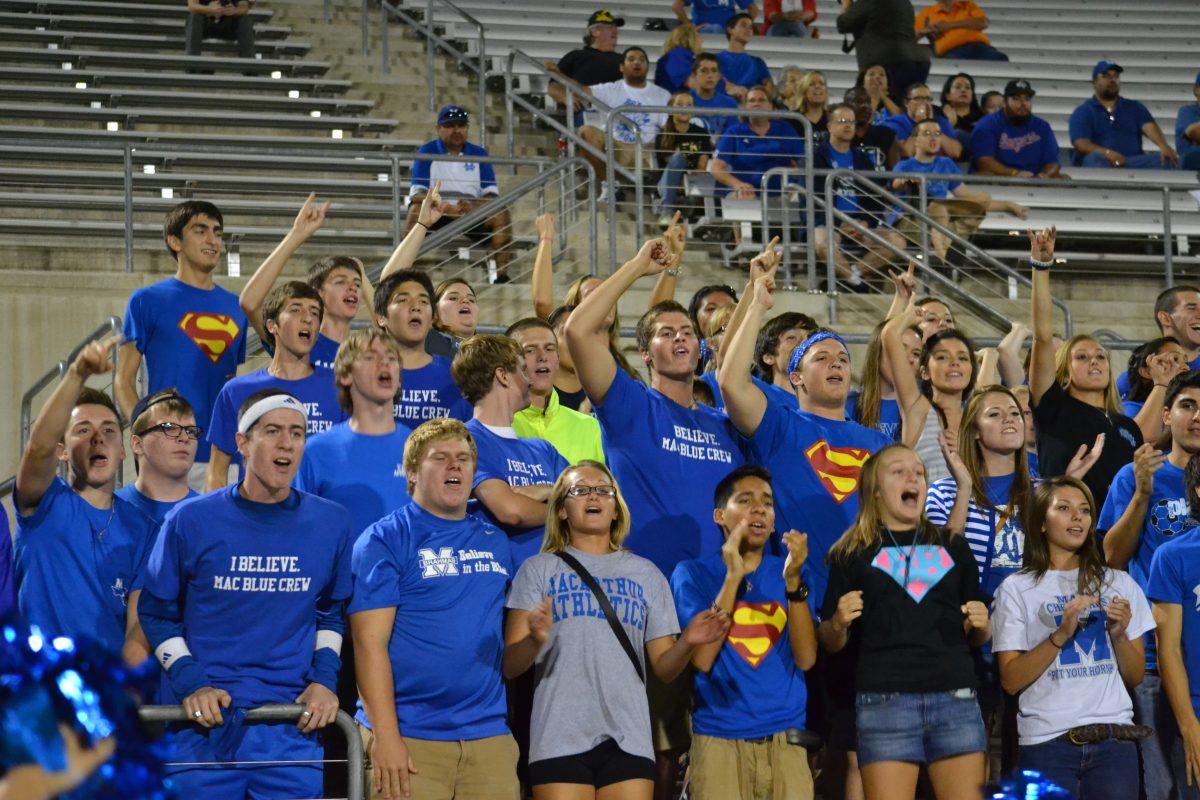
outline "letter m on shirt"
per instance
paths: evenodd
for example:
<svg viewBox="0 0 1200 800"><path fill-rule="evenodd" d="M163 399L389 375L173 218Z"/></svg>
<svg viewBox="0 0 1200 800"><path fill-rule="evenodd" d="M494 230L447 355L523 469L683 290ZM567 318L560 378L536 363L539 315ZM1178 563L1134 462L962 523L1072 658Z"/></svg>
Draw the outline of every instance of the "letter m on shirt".
<svg viewBox="0 0 1200 800"><path fill-rule="evenodd" d="M1112 658L1106 633L1106 615L1094 615L1089 624L1081 624L1060 654L1058 661L1060 666L1080 664L1082 656L1086 656L1091 664L1109 660ZM1057 617L1055 621L1061 624L1061 617Z"/></svg>
<svg viewBox="0 0 1200 800"><path fill-rule="evenodd" d="M421 560L422 572L422 579L459 575L459 570L453 548L449 547L442 547L435 552L432 548L420 548L418 554Z"/></svg>

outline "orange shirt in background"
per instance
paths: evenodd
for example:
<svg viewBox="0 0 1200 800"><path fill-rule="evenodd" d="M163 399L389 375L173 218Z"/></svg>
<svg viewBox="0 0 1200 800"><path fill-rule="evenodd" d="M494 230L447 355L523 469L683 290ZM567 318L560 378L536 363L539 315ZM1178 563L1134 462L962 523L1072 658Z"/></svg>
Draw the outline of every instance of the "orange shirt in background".
<svg viewBox="0 0 1200 800"><path fill-rule="evenodd" d="M935 22L956 22L972 19L982 19L986 18L982 10L971 0L956 0L947 11L940 3L922 10L915 16L915 29L919 31ZM975 43L990 44L988 37L980 30L956 28L948 31L936 37L933 42L935 54L940 57L948 52L964 45Z"/></svg>

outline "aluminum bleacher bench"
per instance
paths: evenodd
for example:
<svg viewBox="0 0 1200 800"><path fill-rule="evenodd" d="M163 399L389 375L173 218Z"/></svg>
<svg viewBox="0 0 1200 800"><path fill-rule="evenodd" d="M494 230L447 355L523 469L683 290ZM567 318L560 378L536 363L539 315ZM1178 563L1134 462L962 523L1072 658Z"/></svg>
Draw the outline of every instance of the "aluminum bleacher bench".
<svg viewBox="0 0 1200 800"><path fill-rule="evenodd" d="M330 96L342 94L353 86L351 81L281 75L277 78L269 76L251 76L220 74L193 74L188 72L156 70L150 71L107 69L88 67L65 70L58 65L28 66L0 64L0 81L28 84L60 84L73 87L80 82L97 87L126 87L137 88L170 87L181 90L285 92L296 91L308 96Z"/></svg>
<svg viewBox="0 0 1200 800"><path fill-rule="evenodd" d="M0 218L0 235L14 235L26 237L54 237L75 236L124 238L125 228L122 220L72 220L71 225L64 225L62 220L13 218ZM350 247L370 247L390 249L393 245L390 230L382 224L376 230L362 229L342 229L329 224L314 234L313 241L319 245L332 245ZM282 239L290 228L285 226L272 227L232 226L225 229L224 236L227 242L273 244ZM162 247L162 223L138 223L134 225L135 240L156 241L158 247Z"/></svg>
<svg viewBox="0 0 1200 800"><path fill-rule="evenodd" d="M124 130L112 131L92 129L10 125L0 125L0 139L11 144L45 144L51 142L88 142L120 146L126 143L142 146L163 145L175 148L188 148L194 145L212 146L212 137L200 132L169 132L149 130ZM408 139L345 137L341 139L311 136L266 135L240 134L225 132L219 140L233 149L288 153L298 150L317 152L333 152L339 155L377 155L381 153L414 153L425 141Z"/></svg>
<svg viewBox="0 0 1200 800"><path fill-rule="evenodd" d="M65 209L122 213L125 206L122 194L85 194L0 191L0 207L29 209L40 208ZM300 201L291 198L278 200L230 195L223 196L206 193L204 199L215 203L225 215L243 217L247 216L289 218L295 216ZM393 214L392 203L385 202L348 201L334 198L330 219L353 220L365 219L390 220ZM137 195L134 199L134 212L161 215L179 203L180 199Z"/></svg>
<svg viewBox="0 0 1200 800"><path fill-rule="evenodd" d="M26 103L4 103L0 108L0 118L54 119L104 123L114 121L128 125L159 124L194 126L199 121L186 109L164 108L95 108L75 106ZM347 130L389 132L398 124L395 120L379 119L366 117L312 116L306 113L284 114L239 112L221 117L220 125L230 127L275 128L296 128L314 130Z"/></svg>
<svg viewBox="0 0 1200 800"><path fill-rule="evenodd" d="M42 14L95 14L99 8L96 0L0 0L0 9L8 11L29 11ZM186 18L186 7L184 3L104 2L103 9L114 17L135 18L162 18L182 20ZM268 3L253 6L248 14L257 22L266 22L274 15Z"/></svg>
<svg viewBox="0 0 1200 800"><path fill-rule="evenodd" d="M117 51L71 49L50 49L34 47L1 46L0 51L0 63L16 63L26 66L32 63L70 64L84 66L107 66L148 70L166 69L267 74L277 71L289 75L323 75L329 70L329 64L325 62L288 59L243 59L220 56L190 56L179 54L130 53Z"/></svg>
<svg viewBox="0 0 1200 800"><path fill-rule="evenodd" d="M184 30L186 19L185 15L177 15L173 18L142 16L136 13L118 13L114 15L59 13L37 13L4 10L0 3L0 26L7 28L41 28L66 31L89 31L128 34L180 35ZM292 33L289 27L256 22L254 28L256 39L271 40L284 39Z"/></svg>
<svg viewBox="0 0 1200 800"><path fill-rule="evenodd" d="M302 198L312 191L332 197L355 197L392 198L391 181L319 178L307 176L256 175L196 172L156 172L152 174L137 172L132 176L135 191L158 191L164 188L198 194L226 191L237 191L246 194L285 194L293 198ZM2 166L0 170L0 185L11 186L95 188L120 190L124 184L124 170L27 168Z"/></svg>
<svg viewBox="0 0 1200 800"><path fill-rule="evenodd" d="M276 96L212 91L206 92L170 90L147 90L123 88L96 88L53 87L0 83L0 102L48 102L63 105L88 105L99 104L105 108L123 108L148 106L190 108L220 108L238 112L245 111L292 113L308 113L315 110L334 116L349 116L369 113L375 105L372 101L341 98L290 98L282 93Z"/></svg>
<svg viewBox="0 0 1200 800"><path fill-rule="evenodd" d="M149 34L103 33L87 31L43 30L15 27L0 27L0 41L12 44L37 44L61 48L82 47L94 47L121 51L140 50L184 52L185 40L183 34ZM309 43L293 41L255 40L256 52L268 58L278 58L286 56L303 56L312 48ZM205 39L205 47L233 52L236 46L233 42Z"/></svg>
<svg viewBox="0 0 1200 800"><path fill-rule="evenodd" d="M217 162L228 171L260 170L265 171L285 171L306 170L312 173L357 173L377 180L379 175L391 173L391 159L337 154L308 155L224 152L208 141L190 151L156 151L153 146L140 147L132 153L133 169L142 170L148 165L155 169L210 168ZM44 162L51 164L111 164L123 162L123 151L112 147L91 146L79 142L55 145L35 144L7 145L0 138L0 163L25 164ZM407 173L409 166L406 162L402 170Z"/></svg>

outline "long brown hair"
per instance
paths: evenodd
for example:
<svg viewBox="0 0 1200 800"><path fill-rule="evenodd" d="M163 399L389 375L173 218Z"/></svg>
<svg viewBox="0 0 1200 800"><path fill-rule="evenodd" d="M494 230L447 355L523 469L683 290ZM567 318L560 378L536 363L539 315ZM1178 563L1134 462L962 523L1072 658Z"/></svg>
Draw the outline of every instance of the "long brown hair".
<svg viewBox="0 0 1200 800"><path fill-rule="evenodd" d="M1086 334L1077 334L1066 341L1058 350L1055 355L1055 379L1066 393L1070 394L1071 384L1071 353L1075 346L1083 342L1091 342L1101 347L1104 352L1109 369L1109 379L1103 395L1103 410L1109 415L1123 415L1123 411L1115 383L1112 365L1109 350L1093 336Z"/></svg>
<svg viewBox="0 0 1200 800"><path fill-rule="evenodd" d="M882 342L882 330L889 320L884 320L876 326L868 343L861 378L861 389L856 406L856 421L865 427L878 429L880 421L884 378L882 372L884 353ZM909 326L900 333L912 331L921 339L920 330L915 326ZM897 369L897 365L892 365L893 370Z"/></svg>
<svg viewBox="0 0 1200 800"><path fill-rule="evenodd" d="M1087 538L1078 551L1079 563L1077 594L1099 596L1103 588L1105 573L1105 563L1096 539L1096 521L1098 514L1092 493L1082 481L1076 478L1064 475L1045 480L1036 488L1028 514L1022 572L1030 574L1039 582L1051 567L1049 545L1045 530L1045 522L1055 491L1064 488L1075 488L1083 494L1091 510Z"/></svg>
<svg viewBox="0 0 1200 800"><path fill-rule="evenodd" d="M1005 520L1026 513L1032 498L1032 486L1023 438L1020 446L1014 454L1014 480L1008 503L1001 512L986 495L983 468L983 446L978 434L978 423L984 409L986 396L992 394L1000 394L1010 398L1020 411L1021 405L1014 393L1002 385L993 384L981 388L970 398L963 412L958 435L959 454L971 477L972 485L972 499L978 507L997 513ZM1024 528L1025 519L1018 519ZM1022 427L1024 422L1022 411Z"/></svg>
<svg viewBox="0 0 1200 800"><path fill-rule="evenodd" d="M868 458L861 470L858 489L859 501L858 513L853 523L832 546L827 555L827 563L836 559L847 561L861 553L870 551L882 542L881 531L884 527L878 495L879 485L879 469L884 456L896 450L904 450L917 455L910 447L897 443L886 446ZM916 542L928 544L944 543L948 538L944 532L931 524L922 511L917 527Z"/></svg>
<svg viewBox="0 0 1200 800"><path fill-rule="evenodd" d="M619 313L615 308L613 322L609 329L609 350L617 364L621 369L636 380L642 382L642 377L633 367L620 349L620 320ZM582 300L582 287L586 281L592 279L603 280L590 274L581 276L571 283L568 288L564 302L564 306L577 307Z"/></svg>

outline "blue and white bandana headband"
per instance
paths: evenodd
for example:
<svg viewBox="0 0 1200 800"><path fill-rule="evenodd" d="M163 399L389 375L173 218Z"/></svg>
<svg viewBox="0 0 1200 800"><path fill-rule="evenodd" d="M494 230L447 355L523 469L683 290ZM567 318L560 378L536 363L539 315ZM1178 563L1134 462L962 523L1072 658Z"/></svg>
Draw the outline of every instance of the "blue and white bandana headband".
<svg viewBox="0 0 1200 800"><path fill-rule="evenodd" d="M254 424L264 415L274 410L283 409L295 411L301 414L307 423L308 416L306 407L296 398L288 393L269 396L258 401L248 408L239 419L238 432L245 435Z"/></svg>
<svg viewBox="0 0 1200 800"><path fill-rule="evenodd" d="M797 371L804 356L817 343L827 340L836 340L848 352L848 348L843 338L832 331L823 330L813 333L796 347L789 361L788 368L789 374Z"/></svg>

